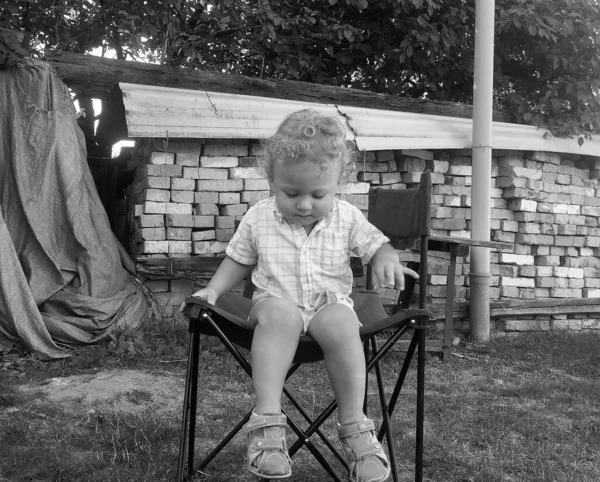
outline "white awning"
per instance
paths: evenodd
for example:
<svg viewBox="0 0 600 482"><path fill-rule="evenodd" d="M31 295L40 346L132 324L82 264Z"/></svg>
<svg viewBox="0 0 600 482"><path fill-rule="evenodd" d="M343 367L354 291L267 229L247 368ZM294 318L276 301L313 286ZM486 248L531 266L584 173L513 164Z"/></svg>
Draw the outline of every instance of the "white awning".
<svg viewBox="0 0 600 482"><path fill-rule="evenodd" d="M271 136L283 118L290 113L300 109L312 107L327 115L336 116L348 126L348 138L355 141L359 150L418 149L456 149L472 147L472 123L470 119L316 103L205 91L120 83L125 107L129 137L184 138L237 138L260 139ZM580 147L576 139L553 138L546 130L524 125L493 122L492 148L499 149L557 152L596 156L600 156L600 140L586 141Z"/></svg>

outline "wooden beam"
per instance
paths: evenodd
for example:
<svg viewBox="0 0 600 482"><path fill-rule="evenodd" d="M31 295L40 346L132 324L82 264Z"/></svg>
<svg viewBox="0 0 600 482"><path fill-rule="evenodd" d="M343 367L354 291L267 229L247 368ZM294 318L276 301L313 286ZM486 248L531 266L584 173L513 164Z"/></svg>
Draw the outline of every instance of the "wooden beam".
<svg viewBox="0 0 600 482"><path fill-rule="evenodd" d="M146 259L141 258L136 261L136 272L147 279L152 280L188 279L193 280L210 280L223 260L223 256L215 257L190 256L185 258L168 258L158 259L154 258ZM363 276L363 267L359 258L352 257L350 265L355 277L359 277Z"/></svg>
<svg viewBox="0 0 600 482"><path fill-rule="evenodd" d="M355 89L293 81L264 79L206 71L201 71L170 66L103 58L66 52L47 57L49 62L66 85L78 92L82 91L96 98L102 98L120 82L176 88L218 92L328 104L456 117L472 118L472 106L466 104L405 98ZM502 112L496 112L495 119L499 121L505 120Z"/></svg>
<svg viewBox="0 0 600 482"><path fill-rule="evenodd" d="M600 299L560 298L551 298L553 299L520 300L499 300L490 302L490 317L494 318L505 317L533 316L538 315L544 316L576 314L583 314L587 313L600 314ZM468 318L470 313L469 302L455 303L453 314L453 319L461 319ZM445 304L435 304L430 308L434 314L433 321L439 321L444 320L445 314Z"/></svg>
<svg viewBox="0 0 600 482"><path fill-rule="evenodd" d="M191 279L192 280L210 280L216 271L224 257L211 257L191 256L186 258L156 259L140 259L136 260L136 272L147 279L152 280Z"/></svg>

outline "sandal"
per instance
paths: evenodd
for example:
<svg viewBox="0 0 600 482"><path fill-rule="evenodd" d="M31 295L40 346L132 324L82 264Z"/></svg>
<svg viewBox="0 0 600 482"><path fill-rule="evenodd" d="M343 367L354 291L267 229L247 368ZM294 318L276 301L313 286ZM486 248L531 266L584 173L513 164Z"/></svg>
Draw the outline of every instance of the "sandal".
<svg viewBox="0 0 600 482"><path fill-rule="evenodd" d="M358 422L342 426L338 426L338 432L341 443L345 453L349 468L349 480L352 482L383 482L389 478L391 471L389 461L383 450L383 446L378 440L375 434L375 426L373 420L366 419L362 422Z"/></svg>
<svg viewBox="0 0 600 482"><path fill-rule="evenodd" d="M291 460L289 456L285 436L285 428L287 424L287 419L285 415L258 415L253 412L248 423L242 427L247 436L247 466L250 473L259 477L271 479L279 479L291 477Z"/></svg>

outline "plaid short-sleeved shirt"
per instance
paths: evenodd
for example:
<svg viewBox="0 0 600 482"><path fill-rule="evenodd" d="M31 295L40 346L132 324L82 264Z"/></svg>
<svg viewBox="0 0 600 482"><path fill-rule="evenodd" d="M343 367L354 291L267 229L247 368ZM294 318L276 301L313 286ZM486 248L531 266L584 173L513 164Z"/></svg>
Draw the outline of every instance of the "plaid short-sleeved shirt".
<svg viewBox="0 0 600 482"><path fill-rule="evenodd" d="M247 211L226 250L226 254L235 261L247 265L255 265L251 278L256 288L254 301L273 296L287 299L312 312L332 300L332 295L347 298L352 291L352 272L350 266L350 254L360 257L364 263L368 263L379 248L390 240L367 220L361 211L349 203L335 198L331 211L315 225L309 235L302 226L282 216L276 205L275 198L271 197L257 203Z"/></svg>

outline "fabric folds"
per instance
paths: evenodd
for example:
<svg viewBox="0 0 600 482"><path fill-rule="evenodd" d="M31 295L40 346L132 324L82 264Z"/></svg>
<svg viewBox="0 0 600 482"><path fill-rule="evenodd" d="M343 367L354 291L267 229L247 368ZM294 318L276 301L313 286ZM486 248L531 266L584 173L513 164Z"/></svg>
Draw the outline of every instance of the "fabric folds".
<svg viewBox="0 0 600 482"><path fill-rule="evenodd" d="M68 90L48 64L28 58L12 69L0 69L0 338L21 345L45 358L61 358L69 355L69 347L97 342L111 333L139 327L150 315L151 311L143 290L132 272L133 263L119 246L99 197L88 165L84 137L76 121L76 113Z"/></svg>

